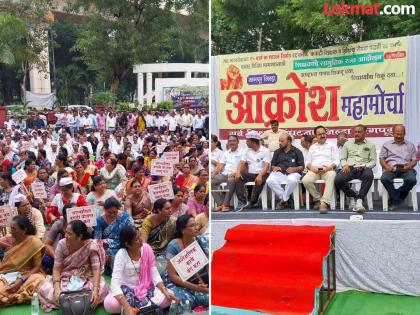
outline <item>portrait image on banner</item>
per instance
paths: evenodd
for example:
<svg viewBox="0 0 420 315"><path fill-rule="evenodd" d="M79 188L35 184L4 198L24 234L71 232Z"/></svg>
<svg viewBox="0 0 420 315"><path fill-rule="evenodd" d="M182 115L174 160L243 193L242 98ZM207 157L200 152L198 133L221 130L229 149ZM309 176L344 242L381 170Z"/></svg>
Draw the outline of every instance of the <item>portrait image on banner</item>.
<svg viewBox="0 0 420 315"><path fill-rule="evenodd" d="M299 50L249 53L219 56L219 126L221 139L227 139L228 134L236 134L242 139L248 130L266 131L270 126L270 120L278 120L280 129L287 129L294 137L312 133L313 126L322 125L328 127L328 136L333 137L342 130L350 135L355 124L365 124L368 128L368 137L392 137L392 126L403 122L406 86L408 41L406 37L361 42L344 46L335 46L304 51Z"/></svg>

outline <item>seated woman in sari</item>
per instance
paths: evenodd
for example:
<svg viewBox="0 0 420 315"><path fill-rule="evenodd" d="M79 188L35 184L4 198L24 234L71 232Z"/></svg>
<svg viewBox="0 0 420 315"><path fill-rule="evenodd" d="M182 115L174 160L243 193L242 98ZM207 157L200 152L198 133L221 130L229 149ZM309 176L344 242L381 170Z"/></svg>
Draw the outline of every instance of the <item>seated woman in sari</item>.
<svg viewBox="0 0 420 315"><path fill-rule="evenodd" d="M152 248L156 256L163 254L170 240L174 237L176 225L176 218L171 215L171 204L168 200L160 198L154 202L153 213L146 217L143 223L141 231L141 236L143 243L148 243Z"/></svg>
<svg viewBox="0 0 420 315"><path fill-rule="evenodd" d="M191 174L190 166L186 163L185 163L182 168L182 174L178 175L176 179L176 183L181 189L185 195L189 195L188 194L191 190L192 185L196 183L199 179L197 177Z"/></svg>
<svg viewBox="0 0 420 315"><path fill-rule="evenodd" d="M27 176L23 181L23 184L27 187L28 187L34 182L37 177L38 172L37 172L35 160L28 158L25 160L24 169Z"/></svg>
<svg viewBox="0 0 420 315"><path fill-rule="evenodd" d="M203 185L198 184L200 185L196 185L194 189L194 193L193 197L189 198L187 205L191 211L187 214L190 214L194 216L194 217L198 214L205 212L207 207L206 206L204 202L204 201L206 197L206 187Z"/></svg>
<svg viewBox="0 0 420 315"><path fill-rule="evenodd" d="M116 198L117 197L114 191L115 190L107 189L107 185L105 181L102 176L97 176L93 178L93 183L92 190L85 199L89 204L93 205L93 209L95 210L96 216L102 215L104 209L103 207L105 202L108 198L112 197Z"/></svg>
<svg viewBox="0 0 420 315"><path fill-rule="evenodd" d="M127 187L129 191L128 195L125 201L125 210L133 217L134 223L137 227L141 227L145 218L151 213L152 207L152 203L150 198L147 192L143 190L141 183L135 178L131 182L129 187Z"/></svg>
<svg viewBox="0 0 420 315"><path fill-rule="evenodd" d="M6 173L2 172L4 173L0 173L0 204L1 206L5 205L9 205L10 207L14 207L14 197L18 194L25 194L25 192L21 187L20 185L16 185L10 173Z"/></svg>
<svg viewBox="0 0 420 315"><path fill-rule="evenodd" d="M176 233L175 238L169 244L166 251L166 255L167 269L163 277L164 282L168 289L171 289L182 302L189 300L190 304L193 309L198 306L208 307L209 302L208 273L208 265L195 275L186 281L183 280L177 273L170 260L171 259L196 240L200 246L208 257L208 239L202 236L198 236L197 224L194 218L190 215L182 215L177 219L176 228Z"/></svg>
<svg viewBox="0 0 420 315"><path fill-rule="evenodd" d="M171 215L178 217L184 214L186 214L190 213L190 210L186 203L184 203L184 195L182 191L177 186L173 186L173 189L174 197L171 201Z"/></svg>
<svg viewBox="0 0 420 315"><path fill-rule="evenodd" d="M56 195L60 193L60 187L59 183L61 179L61 178L70 177L72 176L68 175L73 173L68 170L63 168L64 169L60 169L56 172L57 180L51 188L48 194L48 197L50 201L52 201ZM82 194L82 189L78 183L74 181L73 182L73 191L77 193Z"/></svg>
<svg viewBox="0 0 420 315"><path fill-rule="evenodd" d="M52 201L50 206L49 206L46 214L46 218L48 223L52 223L56 220L60 218L62 214L62 210L65 205L69 203L74 203L78 207L86 206L88 205L82 194L74 193L73 190L74 189L73 180L69 177L64 177L60 179L59 184L61 193L56 195Z"/></svg>
<svg viewBox="0 0 420 315"><path fill-rule="evenodd" d="M41 270L42 253L44 246L40 240L35 235L35 229L28 219L21 215L13 217L11 224L11 233L15 243L13 247L6 253L0 267L0 272L2 275L0 278L0 306L18 304L24 303L30 301L34 292L38 290L45 278Z"/></svg>
<svg viewBox="0 0 420 315"><path fill-rule="evenodd" d="M53 272L53 276L48 276L39 290L39 297L42 308L44 312L49 312L55 309L59 308L59 298L61 292L88 289L92 290L92 298L91 305L94 309L98 304L102 302L108 293L109 288L102 276L104 270L105 260L105 253L102 246L95 240L90 239L90 235L87 226L81 220L74 220L67 225L64 239L60 240L55 251L55 258Z"/></svg>
<svg viewBox="0 0 420 315"><path fill-rule="evenodd" d="M166 289L156 267L155 257L151 248L147 243L143 243L141 239L140 234L135 226L129 225L121 229L120 238L121 249L117 253L114 264L111 283L111 291L105 299L104 304L105 310L109 313L120 313L122 307L126 315L136 314L139 308L152 304L152 302L161 308L165 308L169 306L172 300L178 300L170 290Z"/></svg>
<svg viewBox="0 0 420 315"><path fill-rule="evenodd" d="M38 209L43 213L45 213L46 209L46 208L49 204L49 200L48 197L50 194L51 189L54 184L54 180L50 177L46 168L40 167L38 170L38 175L34 182L34 183L38 183L43 185L45 189L48 198L44 198L40 199L34 198L33 206ZM32 194L33 196L33 192L32 190Z"/></svg>
<svg viewBox="0 0 420 315"><path fill-rule="evenodd" d="M43 217L41 213L38 209L32 207L27 197L21 194L14 195L14 201L13 206L17 208L18 214L23 216L27 218L35 228L35 235L38 239L42 239L46 230L44 225L44 221ZM11 233L11 228L7 227L5 236L0 238L0 248L4 250L4 251L8 251L16 242Z"/></svg>
<svg viewBox="0 0 420 315"><path fill-rule="evenodd" d="M74 164L75 176L75 181L81 186L83 195L87 195L90 191L92 186L92 183L91 174L85 171L85 169L80 161L76 161Z"/></svg>
<svg viewBox="0 0 420 315"><path fill-rule="evenodd" d="M95 227L94 232L95 239L103 240L103 245L106 250L106 254L109 259L107 265L107 272L111 273L113 265L114 258L116 254L120 247L119 235L122 228L127 225L133 225L134 223L132 217L126 212L119 211L121 207L120 202L116 198L112 197L105 201L104 208L104 213L100 216L97 217L97 223Z"/></svg>

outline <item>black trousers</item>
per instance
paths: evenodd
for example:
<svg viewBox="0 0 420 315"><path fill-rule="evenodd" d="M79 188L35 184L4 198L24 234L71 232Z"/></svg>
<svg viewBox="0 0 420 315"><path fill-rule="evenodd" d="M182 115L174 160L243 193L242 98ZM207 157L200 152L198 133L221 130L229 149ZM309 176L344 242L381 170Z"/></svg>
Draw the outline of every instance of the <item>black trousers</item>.
<svg viewBox="0 0 420 315"><path fill-rule="evenodd" d="M256 181L255 180L258 175L259 174L254 174L246 172L242 174L242 178L237 182L236 183L236 191L238 199L242 204L246 203L245 188L245 184L248 182ZM253 186L253 187L250 199L250 203L253 204L257 203L258 201L259 196L261 193L269 174L265 174L262 181L261 185L256 186L258 185Z"/></svg>
<svg viewBox="0 0 420 315"><path fill-rule="evenodd" d="M349 172L347 173L340 171L335 178L335 185L341 190L343 190L346 196L355 198L356 199L361 199L365 198L372 184L374 177L373 172L371 168L364 168L363 171L359 171L355 168L351 166ZM348 182L355 179L361 180L361 187L358 193L353 190L350 186Z"/></svg>
<svg viewBox="0 0 420 315"><path fill-rule="evenodd" d="M381 182L388 192L390 201L391 204L396 205L405 199L410 191L416 184L416 171L412 169L408 172L402 173L398 171L392 172L385 171L381 177ZM393 180L397 178L402 178L404 181L402 186L395 190Z"/></svg>

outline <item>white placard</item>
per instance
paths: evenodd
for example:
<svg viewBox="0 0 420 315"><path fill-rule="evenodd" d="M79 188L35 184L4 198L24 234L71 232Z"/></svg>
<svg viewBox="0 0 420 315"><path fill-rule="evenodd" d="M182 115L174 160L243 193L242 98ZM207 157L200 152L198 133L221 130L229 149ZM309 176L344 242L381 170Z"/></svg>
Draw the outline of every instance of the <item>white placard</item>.
<svg viewBox="0 0 420 315"><path fill-rule="evenodd" d="M160 183L156 184L150 185L148 187L149 195L151 199L152 203L154 203L157 199L162 198L169 200L174 198L174 194L172 184L172 183L168 181Z"/></svg>
<svg viewBox="0 0 420 315"><path fill-rule="evenodd" d="M160 154L161 154L167 146L166 144L158 144L156 145L157 153Z"/></svg>
<svg viewBox="0 0 420 315"><path fill-rule="evenodd" d="M17 209L16 208L12 208L9 206L1 206L0 209L0 226L10 226L10 223L13 217L17 215L18 215Z"/></svg>
<svg viewBox="0 0 420 315"><path fill-rule="evenodd" d="M17 183L15 184L20 184L21 182L27 178L27 174L26 174L25 170L21 169L19 170L13 174L12 175L12 179Z"/></svg>
<svg viewBox="0 0 420 315"><path fill-rule="evenodd" d="M152 166L151 175L158 176L173 176L173 163L171 162L155 159L153 160L152 161Z"/></svg>
<svg viewBox="0 0 420 315"><path fill-rule="evenodd" d="M96 215L94 210L92 206L84 206L82 207L78 207L67 209L67 222L70 222L74 220L80 220L84 222L88 227L96 226Z"/></svg>
<svg viewBox="0 0 420 315"><path fill-rule="evenodd" d="M175 164L179 163L179 152L177 151L172 151L168 152L164 152L161 158L161 160L162 160L175 163Z"/></svg>
<svg viewBox="0 0 420 315"><path fill-rule="evenodd" d="M175 269L182 280L186 281L202 269L208 264L208 259L200 246L197 241L195 241L188 246L182 251L171 259L170 260Z"/></svg>
<svg viewBox="0 0 420 315"><path fill-rule="evenodd" d="M47 194L46 192L44 183L39 182L35 182L31 184L32 191L35 199L45 199L47 198Z"/></svg>

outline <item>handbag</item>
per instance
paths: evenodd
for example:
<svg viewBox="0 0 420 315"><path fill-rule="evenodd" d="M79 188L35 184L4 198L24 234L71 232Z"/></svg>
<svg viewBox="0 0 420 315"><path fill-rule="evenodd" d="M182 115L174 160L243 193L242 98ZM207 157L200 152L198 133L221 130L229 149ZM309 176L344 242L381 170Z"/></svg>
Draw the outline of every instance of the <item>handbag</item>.
<svg viewBox="0 0 420 315"><path fill-rule="evenodd" d="M92 290L86 290L72 291L62 292L59 299L60 305L60 315L89 315L93 314L93 310L90 304L91 304Z"/></svg>

